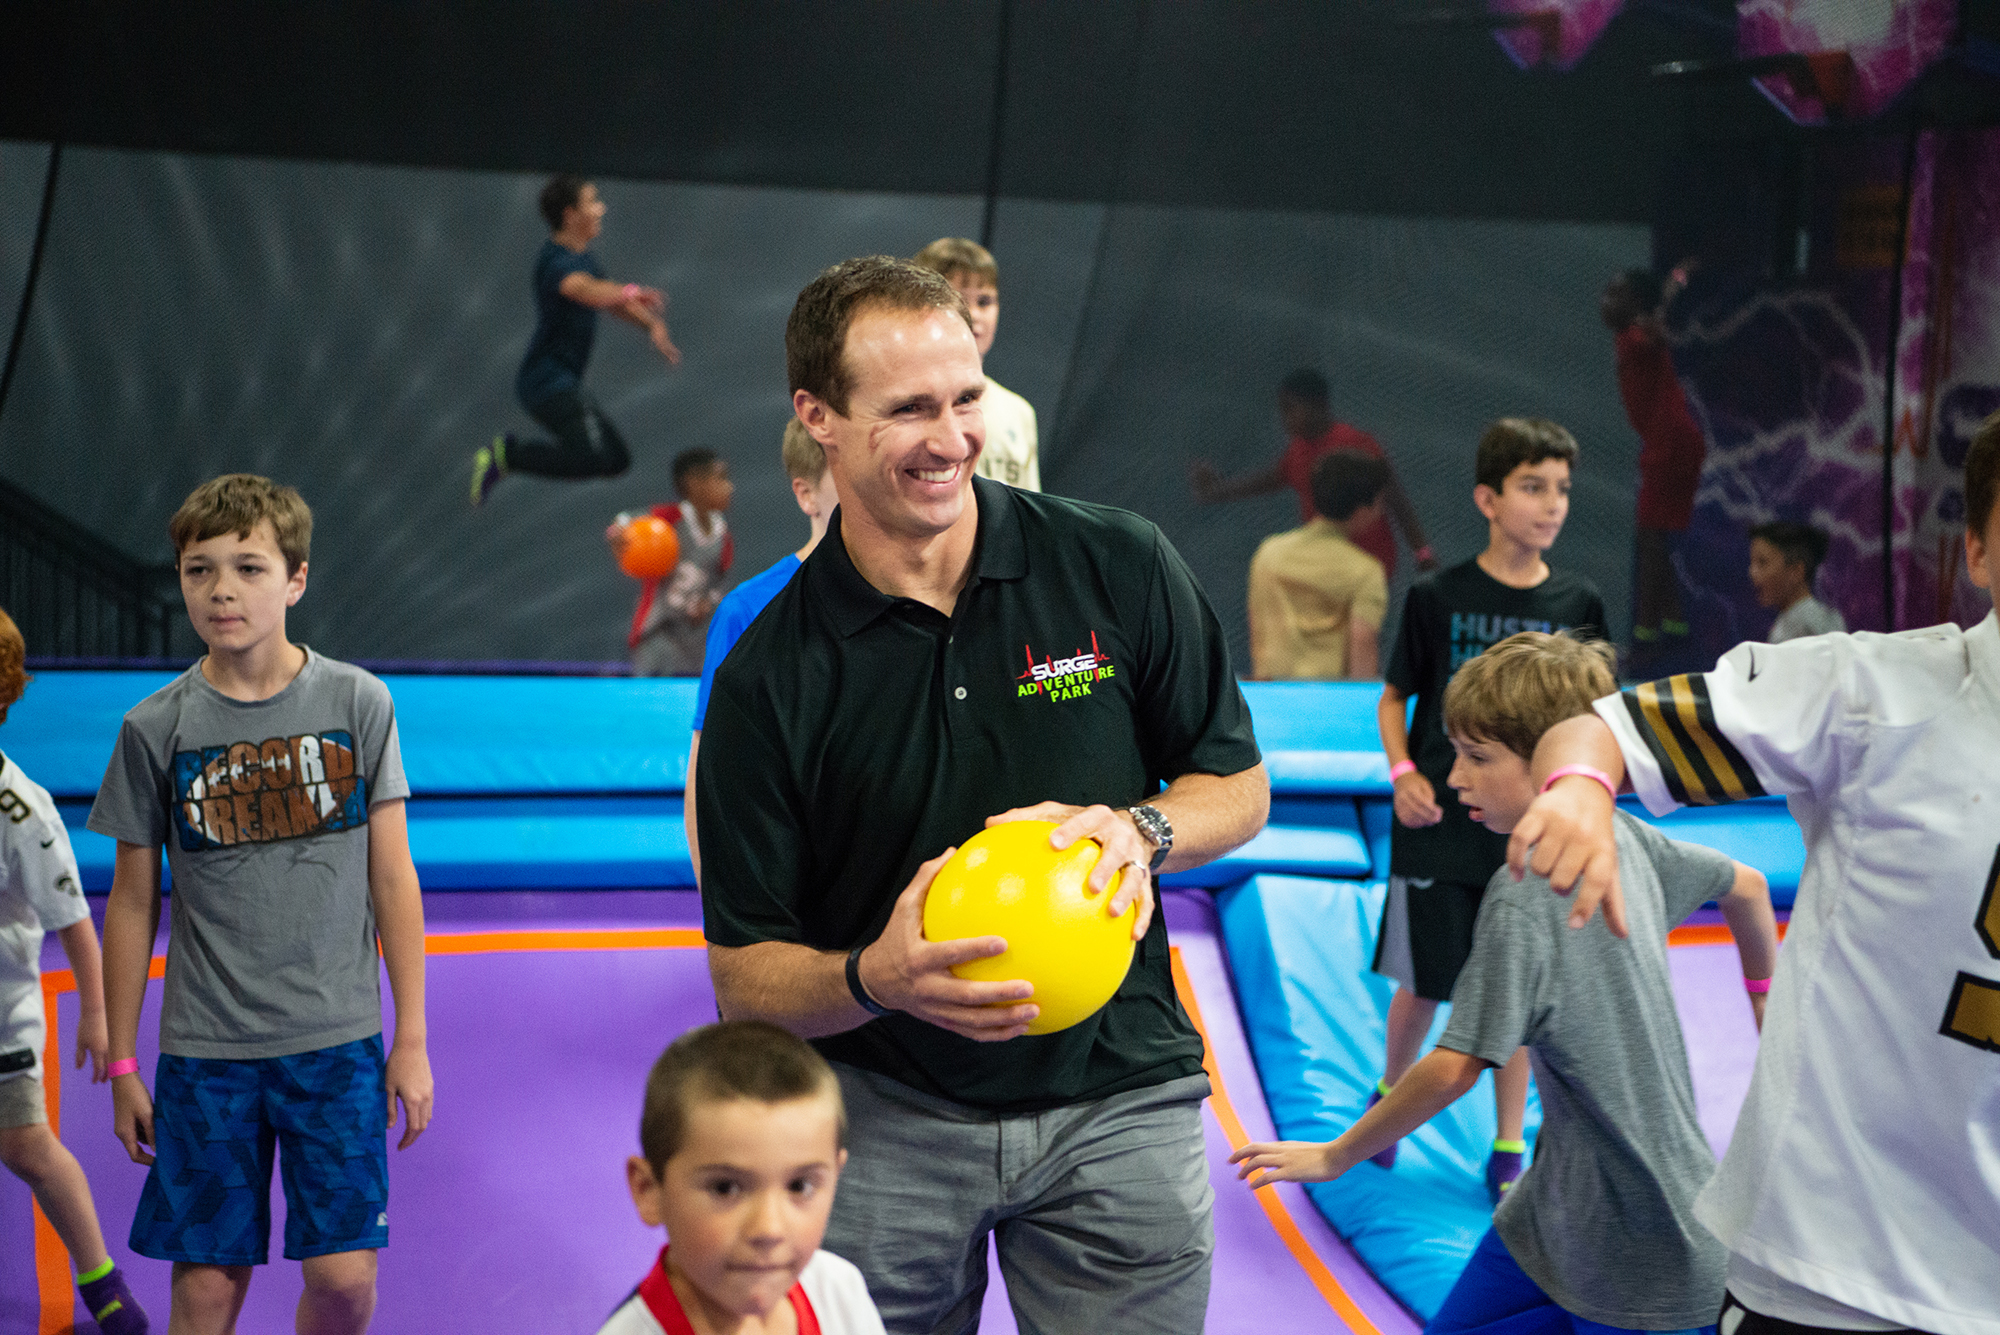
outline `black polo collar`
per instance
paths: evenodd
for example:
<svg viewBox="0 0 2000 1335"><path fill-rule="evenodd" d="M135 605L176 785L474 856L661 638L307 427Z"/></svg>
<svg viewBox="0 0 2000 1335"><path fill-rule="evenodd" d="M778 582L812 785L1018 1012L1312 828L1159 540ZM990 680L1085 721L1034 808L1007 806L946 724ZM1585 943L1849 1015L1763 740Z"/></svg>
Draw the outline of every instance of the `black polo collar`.
<svg viewBox="0 0 2000 1335"><path fill-rule="evenodd" d="M904 599L887 595L870 584L854 565L841 537L842 508L836 508L830 519L827 533L806 562L811 591L827 610L842 638L851 637ZM972 563L974 581L1020 579L1028 574L1028 561L1019 508L1008 485L976 475L971 481L977 512L977 525Z"/></svg>

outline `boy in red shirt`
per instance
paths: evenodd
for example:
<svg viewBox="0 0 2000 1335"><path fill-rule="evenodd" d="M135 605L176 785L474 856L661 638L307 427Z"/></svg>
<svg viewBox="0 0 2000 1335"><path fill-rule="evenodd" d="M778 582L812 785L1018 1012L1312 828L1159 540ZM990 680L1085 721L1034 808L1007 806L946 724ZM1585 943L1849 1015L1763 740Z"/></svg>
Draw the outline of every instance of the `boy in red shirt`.
<svg viewBox="0 0 2000 1335"><path fill-rule="evenodd" d="M1309 367L1290 372L1279 384L1278 411L1289 440L1285 452L1267 468L1223 479L1206 460L1197 460L1191 470L1196 499L1205 504L1262 496L1289 487L1299 495L1301 524L1309 522L1318 514L1313 502L1311 480L1313 465L1326 454L1346 449L1388 462L1385 452L1372 435L1334 419L1330 412L1330 389L1325 376ZM1390 478L1382 497L1415 554L1419 571L1433 570L1437 564L1414 508L1391 465ZM1386 520L1380 520L1349 535L1349 539L1382 563L1386 578L1393 579L1398 557L1394 534Z"/></svg>
<svg viewBox="0 0 2000 1335"><path fill-rule="evenodd" d="M1641 440L1637 518L1634 642L1642 655L1664 638L1684 640L1689 635L1672 560L1674 540L1691 525L1695 496L1705 456L1705 438L1690 409L1675 372L1661 314L1685 281L1684 268L1665 281L1646 269L1630 269L1612 279L1600 300L1600 316L1615 336L1618 383L1628 419Z"/></svg>

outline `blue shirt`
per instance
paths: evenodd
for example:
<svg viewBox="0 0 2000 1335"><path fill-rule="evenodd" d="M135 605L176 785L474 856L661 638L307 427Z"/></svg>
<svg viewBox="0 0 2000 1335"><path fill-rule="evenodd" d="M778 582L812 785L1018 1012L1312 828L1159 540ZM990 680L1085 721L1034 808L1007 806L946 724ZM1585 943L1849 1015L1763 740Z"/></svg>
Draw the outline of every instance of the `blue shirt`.
<svg viewBox="0 0 2000 1335"><path fill-rule="evenodd" d="M524 406L536 406L560 393L577 391L592 348L598 320L597 310L561 295L561 284L572 273L584 273L601 280L606 274L591 251L575 252L551 239L545 242L536 258L532 281L538 313L537 323L515 381L517 396Z"/></svg>
<svg viewBox="0 0 2000 1335"><path fill-rule="evenodd" d="M712 685L717 670L737 640L765 607L786 585L802 564L795 554L787 554L772 566L744 581L724 596L713 614L707 637L703 666L693 716L692 729L702 730Z"/></svg>

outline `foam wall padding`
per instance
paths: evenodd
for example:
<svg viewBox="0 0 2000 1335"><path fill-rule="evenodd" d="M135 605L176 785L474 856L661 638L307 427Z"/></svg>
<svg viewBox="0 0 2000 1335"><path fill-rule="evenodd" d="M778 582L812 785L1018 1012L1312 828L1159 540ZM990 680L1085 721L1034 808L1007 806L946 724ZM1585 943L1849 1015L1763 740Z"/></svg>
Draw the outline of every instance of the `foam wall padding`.
<svg viewBox="0 0 2000 1335"><path fill-rule="evenodd" d="M1260 875L1217 897L1219 917L1249 1039L1277 1131L1282 1138L1329 1141L1357 1121L1383 1064L1386 1013L1394 985L1369 971L1386 891L1383 884ZM1490 1073L1464 1097L1403 1142L1393 1171L1364 1163L1336 1181L1307 1188L1316 1206L1385 1286L1425 1321L1434 1315L1491 1220L1482 1174L1496 1127ZM1530 1094L1526 1132L1531 1142L1541 1121L1538 1100ZM1450 1012L1445 1005L1426 1044L1434 1043Z"/></svg>

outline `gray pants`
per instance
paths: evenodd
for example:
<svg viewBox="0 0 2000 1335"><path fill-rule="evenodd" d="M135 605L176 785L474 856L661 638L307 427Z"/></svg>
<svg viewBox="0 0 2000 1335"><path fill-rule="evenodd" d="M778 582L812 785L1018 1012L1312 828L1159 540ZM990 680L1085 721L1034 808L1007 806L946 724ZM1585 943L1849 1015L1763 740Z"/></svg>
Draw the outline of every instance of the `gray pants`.
<svg viewBox="0 0 2000 1335"><path fill-rule="evenodd" d="M955 1335L976 1330L988 1275L986 1236L991 1232L1021 1335L1119 1335L1123 1332L1197 1333L1204 1327L1214 1241L1200 1102L1210 1091L1203 1075L1036 1114L1000 1115L937 1099L882 1076L835 1063L847 1108L850 1153L823 1246L859 1266L891 1335Z"/></svg>

